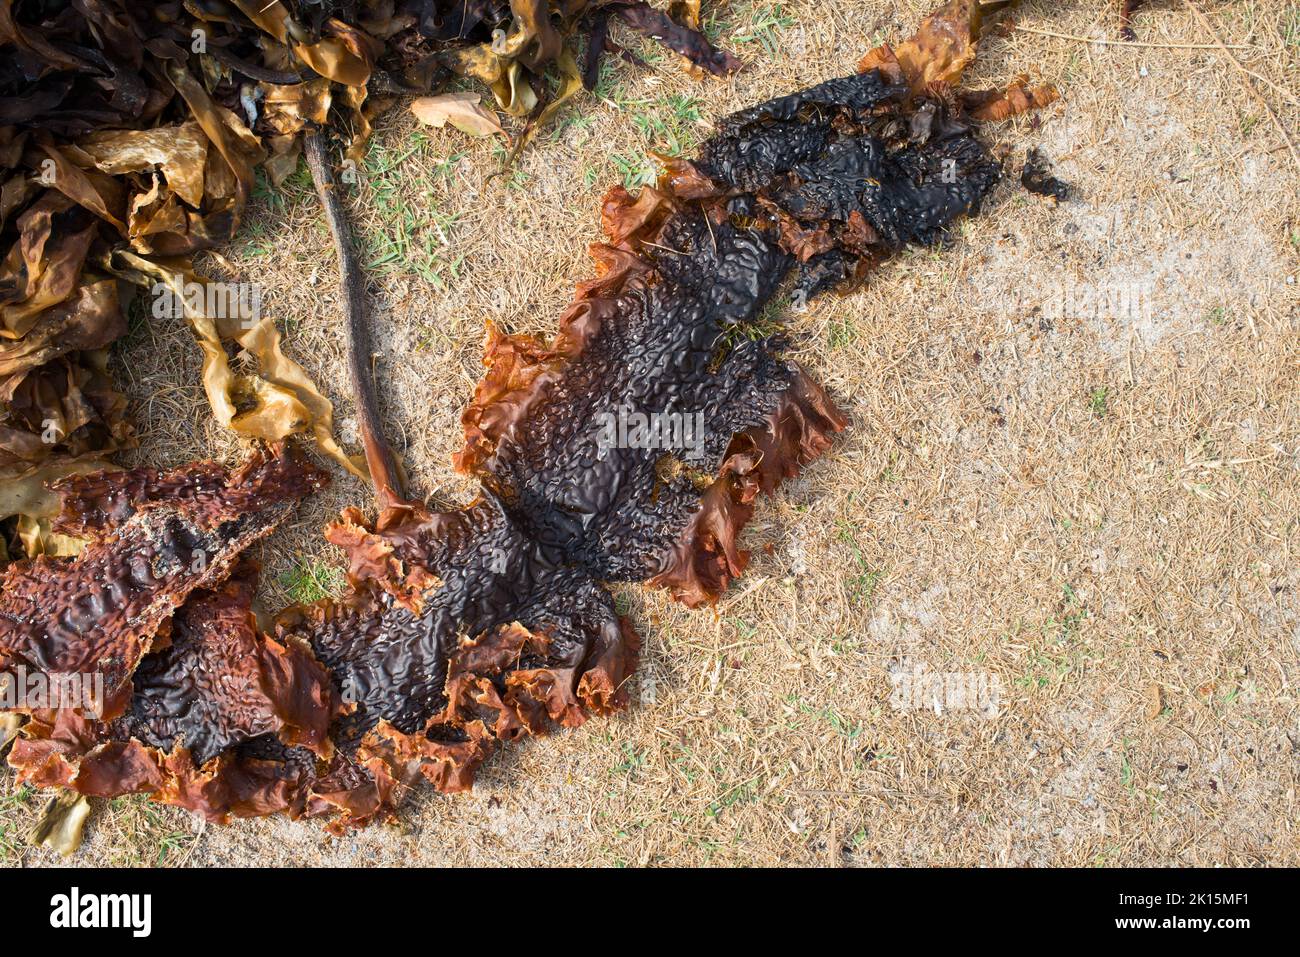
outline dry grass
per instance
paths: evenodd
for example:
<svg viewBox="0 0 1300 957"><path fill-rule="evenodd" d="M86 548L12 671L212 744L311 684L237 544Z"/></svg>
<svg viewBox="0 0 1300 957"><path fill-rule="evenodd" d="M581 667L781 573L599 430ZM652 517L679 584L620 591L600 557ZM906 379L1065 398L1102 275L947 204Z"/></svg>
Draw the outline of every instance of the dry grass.
<svg viewBox="0 0 1300 957"><path fill-rule="evenodd" d="M640 587L619 590L647 643L629 714L512 748L486 768L473 795L414 799L399 826L328 841L316 824L261 821L196 831L185 814L125 799L96 809L79 863L304 864L1299 864L1300 646L1300 439L1297 174L1279 132L1244 83L1253 82L1289 131L1300 125L1300 5L1262 0L1199 3L1249 75L1206 46L1214 42L1181 0L1166 0L1137 18L1142 48L1092 44L1022 31L989 40L977 79L998 83L1025 69L1062 86L1058 105L993 133L1016 151L1038 144L1079 194L1060 208L1007 184L947 249L908 252L853 297L825 301L790 321L798 355L849 409L853 425L828 456L761 510L747 536L755 565L715 613L687 611ZM612 66L599 103L586 98L525 155L513 185L486 178L498 160L491 146L392 116L380 130L356 210L374 270L386 412L416 487L443 500L464 501L471 488L449 468L461 408L478 376L482 321L490 317L516 330L547 331L586 266L599 195L613 180L638 178L647 148L693 148L712 118L766 96L842 73L873 43L905 34L930 2L714 3L720 35L752 63L732 81L693 81L652 49L650 72ZM258 206L243 243L226 253L232 271L265 284L297 355L347 413L334 279L325 231L304 178ZM125 352L148 460L235 451L208 419L197 384L197 355L181 329L140 329ZM343 478L265 546L267 605L329 582L337 559L317 531L341 503L365 501L365 490ZM921 667L976 677L1001 689L997 714L895 708L891 680ZM1113 4L1027 2L1019 22L1035 30L1115 39ZM20 839L38 801L0 798L0 859L34 865L52 860ZM1113 290L1135 282L1148 308L1126 317L1055 306L1062 290Z"/></svg>

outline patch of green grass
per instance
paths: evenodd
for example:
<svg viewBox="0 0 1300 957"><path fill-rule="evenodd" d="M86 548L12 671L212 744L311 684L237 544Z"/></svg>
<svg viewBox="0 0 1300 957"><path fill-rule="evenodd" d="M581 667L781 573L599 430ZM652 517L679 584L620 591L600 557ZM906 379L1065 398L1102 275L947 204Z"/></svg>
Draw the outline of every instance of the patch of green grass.
<svg viewBox="0 0 1300 957"><path fill-rule="evenodd" d="M273 250L275 245L267 233L266 224L259 218L250 218L244 224L240 234L241 244L239 248L239 255L253 258L266 256Z"/></svg>
<svg viewBox="0 0 1300 957"><path fill-rule="evenodd" d="M413 196L429 196L432 192L418 175L408 172L413 160L424 169L424 156L430 141L417 130L399 147L382 145L376 140L372 141L358 184L366 193L365 204L377 215L379 226L359 229L366 268L380 274L413 272L439 289L446 289L446 279L457 277L463 258L453 252L453 236L460 214L444 212L434 205L426 209L411 202ZM436 159L433 166L436 177L448 177L459 156Z"/></svg>
<svg viewBox="0 0 1300 957"><path fill-rule="evenodd" d="M499 143L495 143L493 147L493 156L502 181L509 190L521 190L526 189L530 181L531 177L521 169L519 163L514 163L507 171L506 164L510 157L510 151Z"/></svg>
<svg viewBox="0 0 1300 957"><path fill-rule="evenodd" d="M878 480L884 484L891 484L900 480L902 477L899 470L900 462L900 457L898 451L891 451L889 458L889 462L881 473Z"/></svg>
<svg viewBox="0 0 1300 957"><path fill-rule="evenodd" d="M166 863L169 857L174 860L183 856L183 852L193 844L195 837L192 833L177 831L164 833L159 839L158 852L156 856L155 865L161 867Z"/></svg>
<svg viewBox="0 0 1300 957"><path fill-rule="evenodd" d="M775 4L756 4L752 6L748 24L729 37L730 42L740 45L759 45L769 57L777 56L781 49L781 41L777 32L797 25L795 18L789 14L780 3Z"/></svg>
<svg viewBox="0 0 1300 957"><path fill-rule="evenodd" d="M695 847L703 851L705 862L709 861L725 846L720 842L712 839L698 838L693 837L687 842L690 846Z"/></svg>
<svg viewBox="0 0 1300 957"><path fill-rule="evenodd" d="M739 805L757 803L759 796L755 786L759 779L758 775L734 785L719 794L708 806L705 812L709 818L718 818L724 810Z"/></svg>
<svg viewBox="0 0 1300 957"><path fill-rule="evenodd" d="M1131 741L1125 737L1122 741L1120 776L1120 781L1121 785L1131 792L1134 790L1134 773L1129 757L1129 749Z"/></svg>
<svg viewBox="0 0 1300 957"><path fill-rule="evenodd" d="M1046 619L1038 630L1045 644L1030 655L1028 670L1014 681L1019 688L1041 689L1060 684L1084 667L1094 657L1081 639L1083 625L1090 615L1072 585L1063 582L1062 589L1063 598L1061 610Z"/></svg>
<svg viewBox="0 0 1300 957"><path fill-rule="evenodd" d="M685 779L688 785L693 785L700 776L700 762L692 750L684 745L677 745L676 749L679 755L670 762L675 766Z"/></svg>
<svg viewBox="0 0 1300 957"><path fill-rule="evenodd" d="M838 535L839 539L847 544L852 552L857 571L845 581L850 596L854 603L869 606L884 575L884 569L870 567L857 542L856 536L857 528L845 522Z"/></svg>
<svg viewBox="0 0 1300 957"><path fill-rule="evenodd" d="M1108 391L1107 387L1098 387L1091 390L1088 399L1088 406L1091 413L1098 418L1104 418L1107 413Z"/></svg>
<svg viewBox="0 0 1300 957"><path fill-rule="evenodd" d="M631 743L624 743L622 747L623 759L611 768L611 773L629 776L644 765L646 752L636 749Z"/></svg>
<svg viewBox="0 0 1300 957"><path fill-rule="evenodd" d="M825 722L838 734L851 741L855 740L860 737L864 729L862 722L852 722L830 705L817 709L800 701L797 706L802 713L815 717Z"/></svg>
<svg viewBox="0 0 1300 957"><path fill-rule="evenodd" d="M792 298L784 295L769 301L764 305L759 314L753 321L743 326L746 331L746 336L752 341L757 341L771 337L781 331L785 326L785 319L792 305Z"/></svg>
<svg viewBox="0 0 1300 957"><path fill-rule="evenodd" d="M756 627L740 618L730 617L727 620L737 632L738 636L745 640L751 639L756 635L757 631Z"/></svg>
<svg viewBox="0 0 1300 957"><path fill-rule="evenodd" d="M614 830L614 837L625 839L632 836L634 832L644 830L648 827L648 823L643 820L637 820ZM629 866L626 862L616 863L616 866Z"/></svg>
<svg viewBox="0 0 1300 957"><path fill-rule="evenodd" d="M316 561L300 560L294 567L279 577L280 584L287 590L294 603L308 604L329 596L341 589L344 579L343 573L339 569Z"/></svg>
<svg viewBox="0 0 1300 957"><path fill-rule="evenodd" d="M24 784L16 788L12 793L0 795L0 812L28 807L35 792L31 786Z"/></svg>
<svg viewBox="0 0 1300 957"><path fill-rule="evenodd" d="M884 573L882 569L869 569L859 553L857 557L861 571L850 578L848 584L851 595L856 603L866 606L870 605Z"/></svg>
<svg viewBox="0 0 1300 957"><path fill-rule="evenodd" d="M714 344L713 368L717 368L722 362L742 340L761 341L777 334L784 326L782 316L789 303L788 299L769 302L755 319L747 322L734 323L726 327Z"/></svg>
<svg viewBox="0 0 1300 957"><path fill-rule="evenodd" d="M613 61L636 77L654 71L660 67L669 67L676 68L676 64L670 64L668 58L671 55L663 44L647 36L638 33L625 37L626 43L625 49L645 66L623 61L621 57L605 56L605 62Z"/></svg>
<svg viewBox="0 0 1300 957"><path fill-rule="evenodd" d="M198 840L198 834L188 828L191 818L174 809L154 802L146 795L127 795L111 799L108 803L110 827L132 835L132 841L112 844L109 849L110 864L117 866L176 866L183 862L185 855Z"/></svg>
<svg viewBox="0 0 1300 957"><path fill-rule="evenodd" d="M610 161L616 169L625 188L630 192L635 191L646 185L651 185L657 181L658 173L653 162L646 156L631 156L621 153L611 153Z"/></svg>
<svg viewBox="0 0 1300 957"><path fill-rule="evenodd" d="M834 654L843 654L856 651L861 647L861 640L857 636L850 634L831 638L830 645Z"/></svg>
<svg viewBox="0 0 1300 957"><path fill-rule="evenodd" d="M263 169L259 167L255 171L255 177L251 196L253 203L265 205L273 213L281 212L285 204L285 198L283 192L276 189Z"/></svg>
<svg viewBox="0 0 1300 957"><path fill-rule="evenodd" d="M1107 867L1111 865L1111 861L1118 857L1120 849L1117 845L1110 845L1095 855L1092 861L1092 866L1095 868Z"/></svg>
<svg viewBox="0 0 1300 957"><path fill-rule="evenodd" d="M851 742L857 740L866 729L862 721L852 721L831 705L815 705L805 701L798 694L792 693L785 697L785 702L800 714L822 721L831 727L834 732ZM794 723L786 725L794 730Z"/></svg>
<svg viewBox="0 0 1300 957"><path fill-rule="evenodd" d="M21 785L8 794L0 794L0 862L17 862L26 843L22 836L27 827L25 812L30 810L34 789L27 785Z"/></svg>
<svg viewBox="0 0 1300 957"><path fill-rule="evenodd" d="M1018 687L1029 689L1042 689L1061 684L1075 670L1079 663L1072 655L1056 655L1037 652L1030 657L1028 671L1014 681Z"/></svg>
<svg viewBox="0 0 1300 957"><path fill-rule="evenodd" d="M603 58L592 94L597 98L622 110L632 110L646 105L648 101L638 95L636 80L647 73L643 67L623 63L620 58L608 55ZM635 36L630 52L643 61L646 67L653 69L665 63L664 49L659 43ZM589 125L590 119L579 125Z"/></svg>
<svg viewBox="0 0 1300 957"><path fill-rule="evenodd" d="M1062 642L1071 641L1077 638L1083 622L1087 619L1088 613L1074 589L1069 583L1063 583L1062 587L1064 607L1059 620L1056 615L1049 618L1043 629L1043 634L1048 637L1053 637Z"/></svg>
<svg viewBox="0 0 1300 957"><path fill-rule="evenodd" d="M160 806L142 797L137 809L145 823L147 832L155 838L157 850L153 862L153 866L161 867L170 861L174 863L183 857L184 852L195 842L197 835L190 831L178 830L166 819ZM142 840L141 849L147 848L150 842Z"/></svg>
<svg viewBox="0 0 1300 957"><path fill-rule="evenodd" d="M622 76L617 67L614 57L604 56L601 62L593 94L598 98L613 103L617 106L622 106L623 98L626 94L621 82Z"/></svg>
<svg viewBox="0 0 1300 957"><path fill-rule="evenodd" d="M833 351L846 347L854 342L857 337L856 329L850 319L831 321L828 328L828 345Z"/></svg>
<svg viewBox="0 0 1300 957"><path fill-rule="evenodd" d="M429 166L430 175L438 179L450 179L461 159L466 156L468 151L461 150L450 153L447 157L437 157L432 160Z"/></svg>
<svg viewBox="0 0 1300 957"><path fill-rule="evenodd" d="M694 151L699 142L699 133L701 120L700 101L695 97L682 94L675 94L638 104L646 107L632 115L632 121L647 143L658 152L678 156Z"/></svg>

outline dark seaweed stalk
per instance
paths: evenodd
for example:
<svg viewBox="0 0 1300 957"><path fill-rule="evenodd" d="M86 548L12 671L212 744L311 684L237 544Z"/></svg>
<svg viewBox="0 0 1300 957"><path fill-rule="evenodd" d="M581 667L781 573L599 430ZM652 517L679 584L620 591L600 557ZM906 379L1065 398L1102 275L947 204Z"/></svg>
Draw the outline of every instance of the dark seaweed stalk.
<svg viewBox="0 0 1300 957"><path fill-rule="evenodd" d="M311 130L305 136L305 155L330 231L339 265L349 378L357 408L359 427L367 465L379 507L383 509L403 503L402 485L391 450L384 436L374 386L373 371L370 366L372 353L367 320L365 278L356 254L351 232L327 154L323 136L319 130Z"/></svg>

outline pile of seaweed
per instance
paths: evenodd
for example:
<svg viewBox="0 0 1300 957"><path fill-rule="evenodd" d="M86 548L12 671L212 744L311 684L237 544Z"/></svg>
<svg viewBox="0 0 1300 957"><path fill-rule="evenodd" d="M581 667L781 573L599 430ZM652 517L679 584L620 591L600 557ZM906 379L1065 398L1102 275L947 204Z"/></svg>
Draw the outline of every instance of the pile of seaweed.
<svg viewBox="0 0 1300 957"><path fill-rule="evenodd" d="M606 22L613 15L684 54L703 71L724 74L740 65L699 34L699 0L679 6L676 20L639 2L516 0L171 0L144 4L121 0L0 0L0 521L10 519L8 543L29 555L70 553L77 546L49 533L56 502L44 489L49 481L106 467L112 454L134 442L125 403L107 372L107 348L126 332L125 300L141 289L172 294L202 349L204 388L217 422L247 437L271 441L304 432L331 458L362 474L332 438L332 405L283 350L274 320L241 302L242 310L194 296L193 254L226 242L236 233L259 171L275 187L298 166L305 132L328 127L344 141L346 159L359 167L375 113L462 77L486 83L497 106L522 124L516 147L584 84L574 54L578 37L586 37L586 78L593 83L602 53L611 48ZM255 360L245 373L233 368L228 354L239 351ZM438 95L421 102L437 110Z"/></svg>
<svg viewBox="0 0 1300 957"><path fill-rule="evenodd" d="M607 240L592 247L598 274L580 286L550 342L488 329L486 372L463 417L465 443L455 465L481 482L481 495L463 508L439 512L405 498L377 429L363 428L379 509L373 521L351 508L326 533L350 561L345 595L286 610L264 632L249 609L257 570L239 556L321 481L319 472L282 444L260 449L238 470L198 462L164 474L147 469L68 476L53 486L62 501L52 529L91 540L77 558L41 557L6 567L0 601L0 668L101 675L102 707L33 709L8 759L24 781L102 796L141 792L217 819L278 812L326 818L335 831L388 817L422 777L444 792L462 790L498 744L624 706L640 643L605 586L616 581L647 582L693 607L715 600L747 566L737 539L758 501L823 453L847 421L832 399L785 351L782 337L757 335L759 311L787 285L803 299L850 285L906 244L935 244L957 218L976 213L1001 171L975 132L980 118L998 118L1051 101L1051 88L972 92L958 88L981 32L981 8L972 0L953 0L924 22L911 41L869 52L857 72L725 117L696 161L672 160L655 188L609 191L600 213ZM697 415L701 430L690 452L653 442L609 442L604 425L628 413ZM351 333L361 334L355 264L319 138L308 137L308 157L341 257ZM362 408L373 402L365 376L354 369Z"/></svg>

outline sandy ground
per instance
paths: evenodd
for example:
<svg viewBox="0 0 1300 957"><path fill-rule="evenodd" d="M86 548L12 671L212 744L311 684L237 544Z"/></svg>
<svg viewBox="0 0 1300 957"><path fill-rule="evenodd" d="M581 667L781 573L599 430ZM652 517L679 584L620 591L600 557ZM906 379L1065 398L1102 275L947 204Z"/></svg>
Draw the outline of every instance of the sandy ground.
<svg viewBox="0 0 1300 957"><path fill-rule="evenodd" d="M1082 42L1119 36L1113 3L1026 2L1015 32L988 40L975 80L1004 83L1022 71L1059 84L1063 98L1043 113L988 130L1015 158L1037 145L1077 191L1060 207L1007 182L945 249L911 251L888 264L864 290L789 317L795 352L848 410L853 424L825 458L761 509L746 536L755 564L715 612L690 612L639 586L618 589L647 646L628 714L511 748L487 765L472 795L418 794L396 825L329 840L316 824L274 820L213 827L137 798L97 802L77 864L1129 865L1300 864L1300 570L1300 300L1296 165L1260 94L1287 130L1300 128L1300 5L1269 0L1198 3L1247 71L1234 68L1182 0L1155 1L1136 22L1141 47ZM546 333L588 265L599 197L612 182L645 180L648 150L691 152L718 115L844 72L873 43L909 34L930 0L708 4L719 37L749 62L729 81L686 77L673 56L633 42L649 66L612 65L598 100L585 96L528 150L511 182L488 180L500 148L392 115L382 124L355 200L372 270L388 424L420 493L463 503L473 490L450 470L460 412L478 376L483 320ZM350 431L332 254L306 177L259 201L242 241L224 254L232 275L263 282L293 352L338 403L345 439ZM238 451L211 423L198 386L198 355L185 330L139 325L118 356L144 438L136 458L158 462ZM366 502L365 489L343 476L262 548L266 606L337 584L338 557L318 531L342 504ZM0 775L0 862L31 867L59 860L23 839L41 801Z"/></svg>

